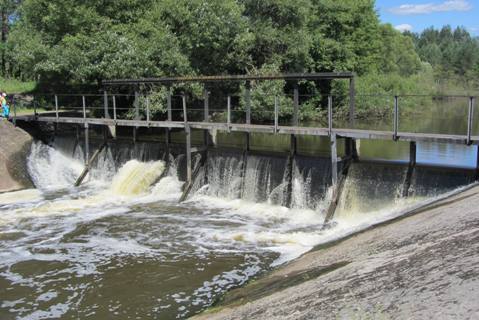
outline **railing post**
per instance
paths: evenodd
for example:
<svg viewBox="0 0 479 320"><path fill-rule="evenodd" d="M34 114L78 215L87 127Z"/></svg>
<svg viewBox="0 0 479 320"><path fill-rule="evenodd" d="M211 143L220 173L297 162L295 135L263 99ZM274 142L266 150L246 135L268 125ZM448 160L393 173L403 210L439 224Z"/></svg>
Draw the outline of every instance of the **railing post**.
<svg viewBox="0 0 479 320"><path fill-rule="evenodd" d="M293 100L293 126L298 126L299 124L299 90L298 83L295 83L294 87Z"/></svg>
<svg viewBox="0 0 479 320"><path fill-rule="evenodd" d="M182 97L183 113L184 120L185 124L188 122L187 117L186 99L186 97L183 93Z"/></svg>
<svg viewBox="0 0 479 320"><path fill-rule="evenodd" d="M150 118L150 111L149 98L147 95L146 100L146 120L149 126Z"/></svg>
<svg viewBox="0 0 479 320"><path fill-rule="evenodd" d="M228 95L227 98L227 131L230 132L231 130L231 96Z"/></svg>
<svg viewBox="0 0 479 320"><path fill-rule="evenodd" d="M192 168L191 149L191 129L189 125L185 123L186 143L186 156L187 176L187 182L188 184L192 182Z"/></svg>
<svg viewBox="0 0 479 320"><path fill-rule="evenodd" d="M393 140L396 141L398 140L398 135L399 117L399 105L398 101L399 99L397 95L394 98L394 120L393 136Z"/></svg>
<svg viewBox="0 0 479 320"><path fill-rule="evenodd" d="M246 114L246 124L251 124L251 81L247 81L246 84L245 96Z"/></svg>
<svg viewBox="0 0 479 320"><path fill-rule="evenodd" d="M351 128L354 128L355 120L355 94L356 96L355 89L355 82L354 75L350 80L350 90L349 94L350 102L349 119Z"/></svg>
<svg viewBox="0 0 479 320"><path fill-rule="evenodd" d="M276 133L278 132L278 128L279 110L279 103L278 98L279 97L275 96L274 117L274 133Z"/></svg>
<svg viewBox="0 0 479 320"><path fill-rule="evenodd" d="M331 95L329 95L328 98L328 132L330 136L332 135L333 121L333 110L332 112L333 99Z"/></svg>
<svg viewBox="0 0 479 320"><path fill-rule="evenodd" d="M104 90L104 117L107 119L111 118L110 117L108 109L108 95L106 90Z"/></svg>
<svg viewBox="0 0 479 320"><path fill-rule="evenodd" d="M139 112L139 92L137 91L135 91L135 98L134 102L135 112L135 120L139 120L140 117Z"/></svg>
<svg viewBox="0 0 479 320"><path fill-rule="evenodd" d="M172 120L172 108L171 91L171 87L168 87L167 98L167 113L168 121L171 122Z"/></svg>
<svg viewBox="0 0 479 320"><path fill-rule="evenodd" d="M209 93L207 89L205 89L204 92L204 122L209 122Z"/></svg>
<svg viewBox="0 0 479 320"><path fill-rule="evenodd" d="M58 101L58 96L56 95L54 96L55 102L55 110L56 118L57 122L59 118L59 113L58 108L59 110Z"/></svg>
<svg viewBox="0 0 479 320"><path fill-rule="evenodd" d="M86 119L86 100L85 96L82 96L82 104L83 114L83 118Z"/></svg>
<svg viewBox="0 0 479 320"><path fill-rule="evenodd" d="M34 115L35 120L37 117L37 100L35 95L33 95L33 101Z"/></svg>
<svg viewBox="0 0 479 320"><path fill-rule="evenodd" d="M472 130L473 126L474 108L474 97L471 96L469 99L468 118L467 137L467 145L471 145L472 141Z"/></svg>
<svg viewBox="0 0 479 320"><path fill-rule="evenodd" d="M113 111L114 119L116 122L117 118L116 102L116 96L114 95L112 96L113 102Z"/></svg>
<svg viewBox="0 0 479 320"><path fill-rule="evenodd" d="M85 164L88 165L89 157L89 127L88 123L84 123L84 127L85 141Z"/></svg>
<svg viewBox="0 0 479 320"><path fill-rule="evenodd" d="M331 153L331 163L332 185L334 186L337 184L338 180L338 175L337 154L337 139L336 134L332 134L330 137Z"/></svg>

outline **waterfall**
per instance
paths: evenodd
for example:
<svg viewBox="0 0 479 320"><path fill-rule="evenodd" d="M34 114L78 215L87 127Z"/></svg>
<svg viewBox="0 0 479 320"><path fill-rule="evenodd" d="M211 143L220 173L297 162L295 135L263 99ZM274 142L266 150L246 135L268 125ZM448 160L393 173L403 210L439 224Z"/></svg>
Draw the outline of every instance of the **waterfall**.
<svg viewBox="0 0 479 320"><path fill-rule="evenodd" d="M136 160L131 160L124 165L123 165L113 179L110 189L114 194L121 195L126 195L128 196L141 194L146 192L151 185L159 178L165 169L165 164L163 161L147 162L140 162Z"/></svg>

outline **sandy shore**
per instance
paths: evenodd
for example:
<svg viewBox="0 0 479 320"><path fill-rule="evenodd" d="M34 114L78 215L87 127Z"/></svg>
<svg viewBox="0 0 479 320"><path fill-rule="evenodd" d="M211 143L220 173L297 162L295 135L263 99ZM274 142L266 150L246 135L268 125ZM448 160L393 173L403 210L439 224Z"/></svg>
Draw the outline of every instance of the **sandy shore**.
<svg viewBox="0 0 479 320"><path fill-rule="evenodd" d="M445 200L421 212L363 232L330 246L311 252L262 278L227 294L222 303L193 319L479 319L479 186Z"/></svg>

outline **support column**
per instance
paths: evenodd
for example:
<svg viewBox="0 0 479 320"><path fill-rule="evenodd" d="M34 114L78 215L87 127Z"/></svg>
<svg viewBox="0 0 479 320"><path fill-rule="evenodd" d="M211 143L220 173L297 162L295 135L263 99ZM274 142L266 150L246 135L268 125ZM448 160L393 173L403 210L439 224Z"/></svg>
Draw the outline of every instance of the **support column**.
<svg viewBox="0 0 479 320"><path fill-rule="evenodd" d="M286 194L286 200L284 205L289 208L293 207L292 206L292 202L293 182L294 159L295 154L290 154L287 161L287 170L288 170L287 174L288 182Z"/></svg>
<svg viewBox="0 0 479 320"><path fill-rule="evenodd" d="M246 124L251 124L251 81L247 81L246 84L245 97L246 117ZM245 149L246 151L250 151L250 133L246 131L245 136Z"/></svg>
<svg viewBox="0 0 479 320"><path fill-rule="evenodd" d="M55 109L56 121L58 121L59 117L59 109L58 96L56 95L54 96L55 104Z"/></svg>
<svg viewBox="0 0 479 320"><path fill-rule="evenodd" d="M139 108L139 92L137 91L135 91L134 105L135 111L135 120L139 120L140 119ZM139 127L135 126L133 128L133 142L136 143L137 139L137 134L138 128Z"/></svg>
<svg viewBox="0 0 479 320"><path fill-rule="evenodd" d="M331 163L332 185L336 187L338 180L338 168L337 159L338 161L337 154L337 139L336 134L332 134L330 138L331 140Z"/></svg>
<svg viewBox="0 0 479 320"><path fill-rule="evenodd" d="M299 88L298 83L295 83L294 87L293 100L293 124L291 124L295 127L299 126ZM294 156L295 155L297 154L297 138L293 133L290 137L291 145L290 150L290 154Z"/></svg>
<svg viewBox="0 0 479 320"><path fill-rule="evenodd" d="M168 86L167 89L167 119L170 123L172 120L172 102L171 98L172 92L172 88ZM171 141L171 128L166 128L166 137L167 157L167 162L169 162L170 147Z"/></svg>
<svg viewBox="0 0 479 320"><path fill-rule="evenodd" d="M85 146L85 164L88 164L89 156L90 153L89 148L89 125L90 124L86 123L84 125Z"/></svg>
<svg viewBox="0 0 479 320"><path fill-rule="evenodd" d="M417 148L416 146L416 142L412 141L411 143L410 141L410 150L409 155L410 153L408 168L405 179L403 183L402 193L402 197L408 197L409 195L409 191L412 179L412 177L416 164L416 153Z"/></svg>
<svg viewBox="0 0 479 320"><path fill-rule="evenodd" d="M398 136L399 118L399 100L398 96L395 96L394 99L394 113L393 122L394 120L393 127L393 140L396 141L398 140Z"/></svg>
<svg viewBox="0 0 479 320"><path fill-rule="evenodd" d="M108 95L106 89L104 92L104 116L106 119L110 119L110 117L108 107Z"/></svg>
<svg viewBox="0 0 479 320"><path fill-rule="evenodd" d="M209 93L207 89L205 87L204 94L204 122L209 122ZM208 130L204 130L203 133L204 146L208 147L210 143L209 142L209 134Z"/></svg>
<svg viewBox="0 0 479 320"><path fill-rule="evenodd" d="M467 129L467 142L466 140L467 145L471 145L472 143L472 131L473 127L474 109L474 97L470 97L469 100L468 116Z"/></svg>
<svg viewBox="0 0 479 320"><path fill-rule="evenodd" d="M350 80L349 96L350 100L349 119L351 129L352 128L354 128L355 120L355 80L353 76Z"/></svg>
<svg viewBox="0 0 479 320"><path fill-rule="evenodd" d="M169 164L170 158L170 151L171 137L170 128L165 128L165 160L167 164Z"/></svg>
<svg viewBox="0 0 479 320"><path fill-rule="evenodd" d="M185 125L186 141L186 158L187 164L186 162L187 170L187 184L190 184L192 181L192 167L191 148L191 130L190 126L187 124Z"/></svg>

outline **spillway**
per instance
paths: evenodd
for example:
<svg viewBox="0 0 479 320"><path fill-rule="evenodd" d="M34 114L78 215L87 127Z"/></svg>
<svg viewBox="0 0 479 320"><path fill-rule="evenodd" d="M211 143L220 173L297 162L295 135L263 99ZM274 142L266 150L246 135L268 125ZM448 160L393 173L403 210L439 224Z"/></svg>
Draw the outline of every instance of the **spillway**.
<svg viewBox="0 0 479 320"><path fill-rule="evenodd" d="M330 159L304 156L293 157L255 152L244 153L232 150L210 149L206 153L194 155L193 164L198 165L206 154L206 159L188 199L183 203L178 203L185 177L185 158L179 151L167 155L158 143L109 143L92 165L92 169L81 188L71 187L84 166L84 149L69 139L56 138L51 147L38 142L33 145L28 161L29 171L37 189L18 193L0 195L0 291L3 301L0 310L0 316L13 313L20 318L39 319L46 317L82 318L90 316L106 318L122 309L126 317L137 316L145 318L183 318L199 312L228 290L245 282L273 267L295 258L319 244L339 238L378 222L400 214L408 209L472 181L457 174L439 174L433 170L419 169L414 173L410 187L412 196L407 199L400 198L407 167L352 163L333 224L324 225L325 214L332 197Z"/></svg>

